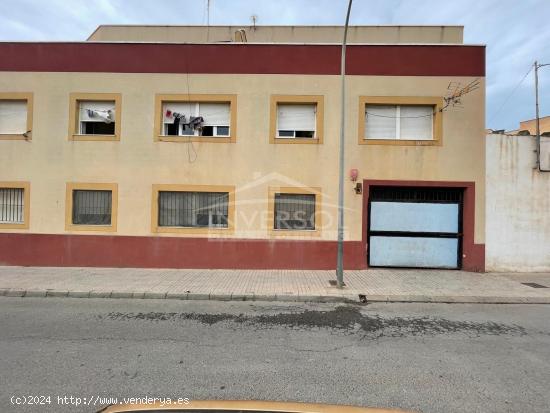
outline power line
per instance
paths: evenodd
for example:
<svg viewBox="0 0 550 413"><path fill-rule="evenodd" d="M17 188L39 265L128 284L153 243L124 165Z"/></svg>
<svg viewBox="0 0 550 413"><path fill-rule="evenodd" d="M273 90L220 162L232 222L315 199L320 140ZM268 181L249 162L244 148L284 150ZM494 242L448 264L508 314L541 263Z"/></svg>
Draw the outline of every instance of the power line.
<svg viewBox="0 0 550 413"><path fill-rule="evenodd" d="M506 104L508 101L531 72L533 68L532 64L528 71L505 99L499 108L493 114L489 120L488 123L490 123L502 109Z"/></svg>

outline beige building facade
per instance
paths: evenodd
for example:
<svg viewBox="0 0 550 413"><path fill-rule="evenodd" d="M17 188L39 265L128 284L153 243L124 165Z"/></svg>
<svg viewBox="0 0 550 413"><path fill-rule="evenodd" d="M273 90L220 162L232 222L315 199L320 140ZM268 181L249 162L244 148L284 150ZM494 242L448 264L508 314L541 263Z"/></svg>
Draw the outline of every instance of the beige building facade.
<svg viewBox="0 0 550 413"><path fill-rule="evenodd" d="M258 37L258 43L202 44L200 36L235 32L234 28L113 28L102 26L85 43L0 43L0 53L7 57L0 64L0 202L12 216L0 220L0 263L18 265L67 265L133 267L231 268L333 268L336 253L340 92L339 51L333 31L289 37L289 28L252 31L246 39ZM397 28L364 29L366 41L377 32L376 44L389 37L391 43L349 47L346 92L345 174L358 175L345 181L345 260L347 269L374 266L438 266L483 271L485 234L484 46L461 46L462 29L452 28L408 28L412 42L428 39L428 43L412 45L395 40ZM467 85L478 78L482 87L462 97L462 108L445 107L449 83ZM405 221L402 228L383 228L384 215L370 216L388 200ZM293 206L312 215L303 227L277 215ZM23 102L26 116L17 132L1 133L20 113L15 104ZM444 220L455 208L458 212L439 228L419 227L432 213ZM177 135L170 135L178 126L180 112L204 122L196 129L185 124ZM402 257L411 239L426 241L417 257ZM183 212L178 204L189 201L208 203L200 212ZM456 265L438 257L456 251ZM97 212L76 211L88 202ZM315 28L297 29L293 33L315 32ZM378 241L376 262L371 247ZM95 222L103 205L102 222ZM169 43L188 39L191 44ZM431 246L442 239L451 243ZM293 40L309 44L285 44ZM160 35L169 29L169 39ZM379 218L381 228L373 228Z"/></svg>

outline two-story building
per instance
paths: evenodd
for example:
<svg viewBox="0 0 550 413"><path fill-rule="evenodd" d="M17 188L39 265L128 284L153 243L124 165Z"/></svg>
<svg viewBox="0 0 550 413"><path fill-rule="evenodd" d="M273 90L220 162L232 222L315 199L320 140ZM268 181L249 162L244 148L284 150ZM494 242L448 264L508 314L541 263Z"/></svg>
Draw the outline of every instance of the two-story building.
<svg viewBox="0 0 550 413"><path fill-rule="evenodd" d="M0 42L0 265L146 267L169 268L261 268L332 269L336 261L338 178L338 145L340 126L340 58L342 27L259 26L255 27L101 26L84 42ZM484 124L485 102L485 46L462 44L462 26L350 27L347 61L345 137L345 268L354 269L373 267L459 268L483 272L485 264L485 157ZM447 96L478 78L481 87L463 96L459 105L447 105Z"/></svg>

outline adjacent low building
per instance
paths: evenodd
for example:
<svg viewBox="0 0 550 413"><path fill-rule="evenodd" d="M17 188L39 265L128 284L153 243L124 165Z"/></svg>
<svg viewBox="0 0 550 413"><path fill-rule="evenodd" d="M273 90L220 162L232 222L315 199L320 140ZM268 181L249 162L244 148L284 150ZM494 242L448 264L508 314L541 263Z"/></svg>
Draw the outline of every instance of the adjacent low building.
<svg viewBox="0 0 550 413"><path fill-rule="evenodd" d="M178 27L100 26L86 42L2 42L0 50L0 264L15 265L204 268L263 268L332 269L336 260L339 128L340 124L340 27ZM345 267L351 269L374 267L458 268L476 271L485 270L485 46L462 44L462 27L357 27L351 28L347 62L345 137ZM459 107L448 103L455 92L477 80L480 87L462 96Z"/></svg>

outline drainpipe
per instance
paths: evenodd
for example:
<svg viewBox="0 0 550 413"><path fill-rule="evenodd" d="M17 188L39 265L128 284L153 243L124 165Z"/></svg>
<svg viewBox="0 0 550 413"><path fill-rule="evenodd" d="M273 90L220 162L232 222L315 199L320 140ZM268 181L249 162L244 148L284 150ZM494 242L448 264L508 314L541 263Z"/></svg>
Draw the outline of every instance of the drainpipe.
<svg viewBox="0 0 550 413"><path fill-rule="evenodd" d="M344 153L345 147L344 143L345 139L345 82L346 60L346 47L347 35L350 13L353 0L349 0L345 23L343 41L341 51L341 122L340 129L339 152L339 176L338 199L338 226L337 249L337 263L336 274L338 287L342 288L344 283L343 278L343 237L344 215L343 207L344 201Z"/></svg>

